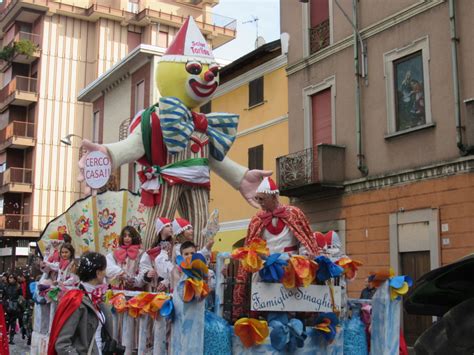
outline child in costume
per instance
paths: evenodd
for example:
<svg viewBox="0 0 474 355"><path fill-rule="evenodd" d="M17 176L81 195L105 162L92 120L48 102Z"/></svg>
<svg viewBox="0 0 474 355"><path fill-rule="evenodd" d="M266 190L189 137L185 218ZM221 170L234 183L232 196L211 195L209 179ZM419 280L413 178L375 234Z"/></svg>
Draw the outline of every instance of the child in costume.
<svg viewBox="0 0 474 355"><path fill-rule="evenodd" d="M131 290L141 290L143 285L139 277L139 262L143 252L140 247L141 239L139 234L133 226L127 226L122 229L119 240L119 247L107 255L107 265L106 276L108 281L112 286L112 288Z"/></svg>
<svg viewBox="0 0 474 355"><path fill-rule="evenodd" d="M148 225L152 226L158 216L173 218L176 212L191 222L199 233L205 227L208 217L210 174L211 169L242 194L253 205L252 199L256 189L263 176L270 176L271 172L256 170L251 171L231 160L226 156L236 137L238 121L238 115L225 113L200 114L191 110L211 100L219 84L218 67L211 49L201 33L193 18L189 17L185 22L159 63L156 75L156 82L161 95L160 102L137 114L130 124L130 134L124 141L103 145L95 144L85 140L81 146L89 152L101 151L110 158L114 169L131 162L137 161L145 167L140 173L142 204L153 209L149 215ZM151 227L144 238L144 247L150 247L155 237L155 232ZM78 164L81 170L79 180L84 181L83 169L87 158L86 153ZM193 238L200 247L204 244L204 238L197 232Z"/></svg>
<svg viewBox="0 0 474 355"><path fill-rule="evenodd" d="M139 265L140 273L140 277L146 285L146 287L153 291L159 292L164 291L169 287L169 280L159 279L158 274L156 270L155 261L162 250L166 251L166 256L172 251L172 235L173 231L172 229L171 220L163 217L158 217L155 222L155 228L158 237L151 249L142 254Z"/></svg>
<svg viewBox="0 0 474 355"><path fill-rule="evenodd" d="M88 252L81 257L77 272L80 279L79 289L69 290L60 301L52 324L48 348L48 355L65 354L101 354L103 345L113 332L112 327L112 317L109 308L102 303L102 299L107 262L104 255L92 252Z"/></svg>
<svg viewBox="0 0 474 355"><path fill-rule="evenodd" d="M58 265L57 274L57 278L54 284L58 286L62 289L71 289L76 287L79 283L79 279L76 273L76 267L74 259L75 257L75 250L70 243L63 243L60 248L60 258Z"/></svg>

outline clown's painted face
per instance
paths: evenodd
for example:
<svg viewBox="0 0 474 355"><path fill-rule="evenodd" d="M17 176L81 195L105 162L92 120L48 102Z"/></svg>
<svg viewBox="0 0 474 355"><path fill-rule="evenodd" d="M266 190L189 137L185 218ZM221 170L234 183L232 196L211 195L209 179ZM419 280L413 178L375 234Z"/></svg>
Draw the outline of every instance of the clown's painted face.
<svg viewBox="0 0 474 355"><path fill-rule="evenodd" d="M156 74L156 83L161 95L165 97L175 97L179 99L190 109L200 106L211 99L217 88L219 83L219 76L217 64L204 64L197 60L190 60L186 62L159 61L158 68Z"/></svg>

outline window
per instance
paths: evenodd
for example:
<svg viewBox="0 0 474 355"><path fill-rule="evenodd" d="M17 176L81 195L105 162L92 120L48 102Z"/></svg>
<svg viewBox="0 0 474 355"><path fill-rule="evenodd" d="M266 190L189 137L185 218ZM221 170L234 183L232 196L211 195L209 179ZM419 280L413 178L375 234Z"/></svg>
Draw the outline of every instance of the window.
<svg viewBox="0 0 474 355"><path fill-rule="evenodd" d="M127 138L129 133L129 127L132 119L128 118L123 121L122 122L119 127L119 141Z"/></svg>
<svg viewBox="0 0 474 355"><path fill-rule="evenodd" d="M330 44L330 34L329 11L329 0L311 0L310 7L310 27L309 31L310 47L310 54L314 53L326 47Z"/></svg>
<svg viewBox="0 0 474 355"><path fill-rule="evenodd" d="M396 121L396 130L399 131L426 124L425 109L422 53L419 51L397 60L393 62L394 70L395 113Z"/></svg>
<svg viewBox="0 0 474 355"><path fill-rule="evenodd" d="M212 111L212 101L208 101L208 102L200 107L200 113L208 114L209 113Z"/></svg>
<svg viewBox="0 0 474 355"><path fill-rule="evenodd" d="M92 141L95 143L100 143L99 139L100 139L99 135L100 133L99 129L100 123L100 111L96 111L93 115L93 124Z"/></svg>
<svg viewBox="0 0 474 355"><path fill-rule="evenodd" d="M428 37L423 37L402 48L393 50L384 54L384 58L387 105L387 133L386 138L403 133L433 126L431 114L430 95L429 64L429 48Z"/></svg>
<svg viewBox="0 0 474 355"><path fill-rule="evenodd" d="M258 145L260 146L253 147L248 149L248 167L250 170L255 169L263 169L263 145Z"/></svg>
<svg viewBox="0 0 474 355"><path fill-rule="evenodd" d="M167 48L168 46L168 41L169 35L168 37L168 32L160 31L159 30L158 39L158 44L156 44L160 47Z"/></svg>
<svg viewBox="0 0 474 355"><path fill-rule="evenodd" d="M135 97L135 112L139 112L139 111L144 109L145 107L145 81L143 80L136 84Z"/></svg>
<svg viewBox="0 0 474 355"><path fill-rule="evenodd" d="M264 99L264 81L263 77L261 77L254 80L250 81L249 86L249 107L252 107L259 104L263 103Z"/></svg>
<svg viewBox="0 0 474 355"><path fill-rule="evenodd" d="M130 52L135 48L140 45L141 41L141 33L129 31L128 32L127 36L128 52Z"/></svg>

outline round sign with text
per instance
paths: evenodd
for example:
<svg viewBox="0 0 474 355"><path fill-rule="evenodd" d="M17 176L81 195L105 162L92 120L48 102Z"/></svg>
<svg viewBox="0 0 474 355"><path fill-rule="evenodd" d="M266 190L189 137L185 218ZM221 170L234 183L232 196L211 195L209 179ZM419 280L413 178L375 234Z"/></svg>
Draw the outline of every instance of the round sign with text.
<svg viewBox="0 0 474 355"><path fill-rule="evenodd" d="M88 186L94 189L98 189L104 186L107 182L111 174L111 161L109 157L105 154L99 151L93 151L88 154L86 158L85 163L84 172L85 180Z"/></svg>

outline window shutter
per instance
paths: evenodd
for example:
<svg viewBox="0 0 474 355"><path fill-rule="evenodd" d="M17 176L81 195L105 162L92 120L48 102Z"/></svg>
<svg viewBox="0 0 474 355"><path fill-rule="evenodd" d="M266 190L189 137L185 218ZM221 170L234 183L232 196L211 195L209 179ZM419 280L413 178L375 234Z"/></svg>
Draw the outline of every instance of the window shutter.
<svg viewBox="0 0 474 355"><path fill-rule="evenodd" d="M248 167L250 170L255 169L263 169L263 145L258 145L260 146L253 147L248 149Z"/></svg>
<svg viewBox="0 0 474 355"><path fill-rule="evenodd" d="M251 107L258 104L263 102L264 92L264 82L263 77L260 77L251 81L249 84L249 107Z"/></svg>

